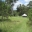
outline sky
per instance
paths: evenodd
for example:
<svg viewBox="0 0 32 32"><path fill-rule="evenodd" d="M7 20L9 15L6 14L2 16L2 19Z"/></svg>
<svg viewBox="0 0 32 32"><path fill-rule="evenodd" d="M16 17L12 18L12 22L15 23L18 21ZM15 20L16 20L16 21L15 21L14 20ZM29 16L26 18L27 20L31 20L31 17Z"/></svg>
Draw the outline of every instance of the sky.
<svg viewBox="0 0 32 32"><path fill-rule="evenodd" d="M1 0L4 1L6 0Z"/></svg>
<svg viewBox="0 0 32 32"><path fill-rule="evenodd" d="M15 2L13 8L15 11L17 7L20 3L22 6L22 4L26 5L31 1L32 1L32 0L18 0L16 3Z"/></svg>
<svg viewBox="0 0 32 32"><path fill-rule="evenodd" d="M22 4L26 5L31 1L32 1L32 0L19 0L15 3L14 2L13 10L17 10L16 9L19 4L23 5ZM4 1L6 0L1 0Z"/></svg>

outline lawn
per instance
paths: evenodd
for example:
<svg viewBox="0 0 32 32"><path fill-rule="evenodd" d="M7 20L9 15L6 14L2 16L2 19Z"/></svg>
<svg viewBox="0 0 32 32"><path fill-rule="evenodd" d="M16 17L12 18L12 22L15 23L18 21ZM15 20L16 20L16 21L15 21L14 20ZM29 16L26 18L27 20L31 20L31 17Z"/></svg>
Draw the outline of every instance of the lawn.
<svg viewBox="0 0 32 32"><path fill-rule="evenodd" d="M0 32L32 32L32 29L28 27L27 22L28 22L28 18L26 17L9 17L10 21L5 21L1 22L0 20Z"/></svg>

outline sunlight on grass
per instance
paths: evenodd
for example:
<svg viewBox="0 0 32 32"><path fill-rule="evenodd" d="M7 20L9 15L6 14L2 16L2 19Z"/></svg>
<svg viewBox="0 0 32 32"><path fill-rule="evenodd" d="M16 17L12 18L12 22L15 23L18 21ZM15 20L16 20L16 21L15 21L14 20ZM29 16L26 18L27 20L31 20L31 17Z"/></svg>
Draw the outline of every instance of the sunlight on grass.
<svg viewBox="0 0 32 32"><path fill-rule="evenodd" d="M2 32L29 32L29 30L26 24L28 20L28 18L24 17L26 18L22 17L10 17L8 18L12 21L8 21L0 22L0 30L2 30Z"/></svg>

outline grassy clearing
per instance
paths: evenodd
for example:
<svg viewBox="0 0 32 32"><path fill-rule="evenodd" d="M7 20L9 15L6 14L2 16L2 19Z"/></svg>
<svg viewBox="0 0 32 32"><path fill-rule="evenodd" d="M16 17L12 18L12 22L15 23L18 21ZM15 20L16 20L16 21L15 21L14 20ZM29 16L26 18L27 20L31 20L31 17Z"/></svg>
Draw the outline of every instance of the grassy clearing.
<svg viewBox="0 0 32 32"><path fill-rule="evenodd" d="M22 17L10 17L8 18L12 21L6 21L0 22L0 32L29 32L29 27L28 29L26 22L27 24L28 18L24 17L26 18ZM32 30L32 29L31 28L31 30Z"/></svg>

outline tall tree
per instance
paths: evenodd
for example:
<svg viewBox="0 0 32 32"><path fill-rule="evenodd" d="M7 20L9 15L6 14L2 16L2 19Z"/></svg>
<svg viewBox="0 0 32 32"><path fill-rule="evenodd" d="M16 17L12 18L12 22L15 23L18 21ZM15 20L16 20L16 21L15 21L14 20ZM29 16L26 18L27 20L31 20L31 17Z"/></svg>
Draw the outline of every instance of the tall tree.
<svg viewBox="0 0 32 32"><path fill-rule="evenodd" d="M28 5L30 9L31 7L32 9L32 1L30 1Z"/></svg>
<svg viewBox="0 0 32 32"><path fill-rule="evenodd" d="M0 1L0 17L1 15L3 20L3 17L9 18L7 17L10 16L11 12L11 8L13 7L13 2L12 1L14 0L5 0L5 2L1 0ZM14 1L15 3L15 0Z"/></svg>
<svg viewBox="0 0 32 32"><path fill-rule="evenodd" d="M6 0L7 5L11 6L10 7L9 14L11 15L12 14L13 16L13 9L14 3L18 0Z"/></svg>

